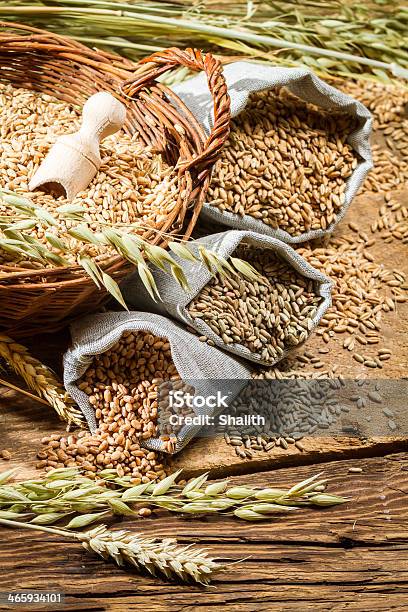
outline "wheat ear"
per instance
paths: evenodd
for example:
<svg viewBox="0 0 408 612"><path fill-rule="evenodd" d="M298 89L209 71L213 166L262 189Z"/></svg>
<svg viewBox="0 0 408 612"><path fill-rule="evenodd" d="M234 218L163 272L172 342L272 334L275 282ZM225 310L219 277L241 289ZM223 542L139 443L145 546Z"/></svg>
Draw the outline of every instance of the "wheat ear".
<svg viewBox="0 0 408 612"><path fill-rule="evenodd" d="M66 538L80 540L87 551L96 553L106 560L112 559L120 566L132 565L138 570L145 570L154 575L161 574L170 579L180 579L186 582L192 581L207 585L214 574L224 570L226 566L215 561L202 549L196 549L190 546L180 546L175 539L165 539L145 538L127 531L108 530L103 524L87 532L73 532L62 529L40 525L36 525L0 518L0 525L8 527L32 529L52 533Z"/></svg>
<svg viewBox="0 0 408 612"><path fill-rule="evenodd" d="M14 372L23 378L28 387L49 403L56 411L61 418L69 423L74 423L77 425L83 425L83 418L81 412L76 408L75 403L70 397L53 371L31 355L26 347L17 343L11 338L4 334L0 334L0 357L3 358Z"/></svg>

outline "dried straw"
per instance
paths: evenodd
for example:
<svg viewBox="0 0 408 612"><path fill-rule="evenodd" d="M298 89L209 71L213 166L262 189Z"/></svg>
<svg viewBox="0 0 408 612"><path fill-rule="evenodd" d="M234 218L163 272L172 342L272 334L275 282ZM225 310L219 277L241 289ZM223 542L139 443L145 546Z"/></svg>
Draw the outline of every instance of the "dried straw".
<svg viewBox="0 0 408 612"><path fill-rule="evenodd" d="M270 60L277 64L308 66L321 74L364 76L389 81L389 75L406 77L408 65L405 41L401 35L406 26L407 9L395 0L384 2L347 3L322 0L302 4L296 0L286 2L268 0L258 3L236 0L225 5L204 0L192 4L182 0L176 3L151 1L140 3L131 1L118 3L112 0L93 2L86 0L61 0L50 5L45 0L15 1L0 9L0 15L5 19L40 26L52 22L53 30L93 45L110 47L131 58L135 59L172 44L181 47L188 45L208 46L222 53L231 53Z"/></svg>
<svg viewBox="0 0 408 612"><path fill-rule="evenodd" d="M62 420L79 425L83 425L83 419L82 415L75 405L75 402L70 398L53 371L30 354L27 348L17 343L11 338L4 334L0 334L0 357L4 359L14 372L21 376L28 386L32 390L47 401L56 411Z"/></svg>

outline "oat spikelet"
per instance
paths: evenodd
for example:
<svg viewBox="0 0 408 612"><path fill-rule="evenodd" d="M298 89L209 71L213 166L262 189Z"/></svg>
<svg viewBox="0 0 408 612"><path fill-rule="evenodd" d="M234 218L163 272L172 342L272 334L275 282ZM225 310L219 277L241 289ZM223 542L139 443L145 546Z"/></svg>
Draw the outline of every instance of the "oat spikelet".
<svg viewBox="0 0 408 612"><path fill-rule="evenodd" d="M0 334L0 357L4 359L13 370L17 374L22 377L28 386L41 397L47 401L56 411L61 418L69 423L74 423L78 425L83 425L83 419L80 411L76 408L75 403L69 396L56 376L53 371L43 364L29 353L28 349L17 343L11 338L4 334Z"/></svg>

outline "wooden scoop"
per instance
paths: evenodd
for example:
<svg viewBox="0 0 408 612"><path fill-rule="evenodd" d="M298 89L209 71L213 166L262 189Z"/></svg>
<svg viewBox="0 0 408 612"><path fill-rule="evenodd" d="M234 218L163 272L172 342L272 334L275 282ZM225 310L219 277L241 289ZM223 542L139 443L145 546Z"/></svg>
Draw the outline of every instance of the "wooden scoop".
<svg viewBox="0 0 408 612"><path fill-rule="evenodd" d="M126 107L108 92L99 92L88 99L83 108L81 128L77 132L59 137L41 164L29 184L29 190L40 188L44 191L52 191L59 195L65 195L70 200L87 187L98 171L102 162L99 149L101 140L117 131L123 126L126 115Z"/></svg>

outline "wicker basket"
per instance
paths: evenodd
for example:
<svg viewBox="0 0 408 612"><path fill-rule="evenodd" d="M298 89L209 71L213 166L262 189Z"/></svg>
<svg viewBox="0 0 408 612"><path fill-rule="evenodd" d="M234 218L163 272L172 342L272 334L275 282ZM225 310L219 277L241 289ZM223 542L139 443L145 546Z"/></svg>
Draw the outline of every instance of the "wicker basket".
<svg viewBox="0 0 408 612"><path fill-rule="evenodd" d="M131 135L137 132L143 143L161 152L176 174L178 182L178 200L171 214L153 230L146 231L143 237L152 243L164 244L160 232L173 233L188 238L195 224L209 185L211 169L228 135L230 114L229 99L220 63L209 54L203 55L199 50L173 48L156 53L136 64L110 53L91 49L71 39L23 25L0 22L0 81L50 94L71 104L81 104L91 95L99 90L109 91L127 106L127 118L124 129ZM8 268L0 266L0 330L17 337L57 331L79 315L97 310L109 296L103 290L99 290L79 266L27 270L22 268ZM214 127L208 139L189 110L171 90L155 80L161 74L180 65L198 71L205 70L214 102ZM102 268L118 281L130 271L130 264L116 255L105 262Z"/></svg>

